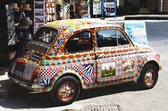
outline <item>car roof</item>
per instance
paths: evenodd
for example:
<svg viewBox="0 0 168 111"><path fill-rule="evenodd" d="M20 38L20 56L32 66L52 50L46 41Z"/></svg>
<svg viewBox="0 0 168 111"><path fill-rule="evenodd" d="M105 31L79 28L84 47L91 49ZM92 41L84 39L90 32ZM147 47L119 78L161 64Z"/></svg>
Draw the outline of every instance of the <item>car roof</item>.
<svg viewBox="0 0 168 111"><path fill-rule="evenodd" d="M108 20L94 19L72 19L68 20L59 20L52 22L50 22L44 25L44 27L51 27L56 29L60 31L58 32L64 32L62 31L68 30L68 32L72 32L78 30L91 28L106 27L120 27L120 26L114 23L109 23Z"/></svg>

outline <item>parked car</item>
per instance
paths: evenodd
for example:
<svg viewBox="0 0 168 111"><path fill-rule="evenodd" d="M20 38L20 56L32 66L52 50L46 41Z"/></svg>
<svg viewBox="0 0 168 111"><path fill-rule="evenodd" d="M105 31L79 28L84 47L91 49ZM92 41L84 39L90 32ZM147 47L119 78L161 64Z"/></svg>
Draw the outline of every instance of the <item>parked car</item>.
<svg viewBox="0 0 168 111"><path fill-rule="evenodd" d="M49 23L40 28L36 33L32 41L27 44L22 52L19 56L13 63L9 72L9 78L16 83L29 89L34 92L48 92L51 99L55 104L70 104L78 98L81 89L86 89L102 87L110 85L119 84L131 81L134 81L140 84L139 86L145 89L149 89L154 87L157 81L158 77L158 73L161 68L160 63L160 55L148 46L139 46L134 44L121 26L112 23L108 24L105 20L93 20L87 19L85 20L71 20L57 21Z"/></svg>

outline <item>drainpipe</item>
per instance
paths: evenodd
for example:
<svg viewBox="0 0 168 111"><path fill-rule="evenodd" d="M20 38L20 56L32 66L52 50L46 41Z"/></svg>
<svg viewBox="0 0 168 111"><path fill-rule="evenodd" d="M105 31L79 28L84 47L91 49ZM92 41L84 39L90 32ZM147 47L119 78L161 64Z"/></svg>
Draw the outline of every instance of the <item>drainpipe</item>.
<svg viewBox="0 0 168 111"><path fill-rule="evenodd" d="M104 0L101 0L101 18L104 18Z"/></svg>
<svg viewBox="0 0 168 111"><path fill-rule="evenodd" d="M163 0L160 0L159 3L159 11L162 12L163 12Z"/></svg>

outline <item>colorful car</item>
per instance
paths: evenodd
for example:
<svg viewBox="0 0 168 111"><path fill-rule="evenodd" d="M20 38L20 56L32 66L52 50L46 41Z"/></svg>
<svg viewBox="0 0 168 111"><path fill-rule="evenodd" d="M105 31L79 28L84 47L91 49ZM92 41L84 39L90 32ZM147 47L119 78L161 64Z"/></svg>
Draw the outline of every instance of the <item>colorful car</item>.
<svg viewBox="0 0 168 111"><path fill-rule="evenodd" d="M134 45L122 27L118 25L112 23L108 24L106 20L97 20L88 19L84 20L71 20L57 21L49 23L39 29L36 33L32 41L27 44L19 55L13 63L9 72L9 76L11 80L18 84L27 88L34 92L40 93L41 92L48 92L51 99L55 104L70 104L78 98L81 89L86 89L102 87L110 85L118 84L127 82L132 81L139 83L142 88L149 89L154 87L157 81L158 77L158 73L161 68L160 63L160 55L151 48L147 46L142 46Z"/></svg>

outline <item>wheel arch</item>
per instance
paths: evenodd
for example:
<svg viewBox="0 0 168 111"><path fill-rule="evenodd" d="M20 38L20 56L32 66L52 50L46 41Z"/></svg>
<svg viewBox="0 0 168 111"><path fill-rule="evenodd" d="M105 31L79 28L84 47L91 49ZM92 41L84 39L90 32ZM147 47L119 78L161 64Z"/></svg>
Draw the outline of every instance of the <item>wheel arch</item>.
<svg viewBox="0 0 168 111"><path fill-rule="evenodd" d="M160 66L159 65L156 61L152 60L150 61L149 61L142 67L146 67L144 66L151 64L155 66L156 66L158 72L160 70Z"/></svg>
<svg viewBox="0 0 168 111"><path fill-rule="evenodd" d="M80 88L82 88L82 82L80 78L80 77L75 74L71 73L64 73L66 74L62 74L55 82L55 83L60 79L63 77L70 76L74 78L79 82Z"/></svg>
<svg viewBox="0 0 168 111"><path fill-rule="evenodd" d="M81 86L80 78L76 75L71 73L64 73L64 74L60 76L56 79L55 78L54 84L50 92L49 93L50 97L54 104L62 105L66 105L70 104L76 100L80 94ZM71 82L75 88L75 92L74 90L72 98L66 97L68 100L69 101L63 101L65 100L61 99L58 91L61 89L59 88L62 83L61 82L63 82L63 83L66 82L65 79L68 80L68 79L72 81ZM75 82L74 80L75 78ZM69 91L68 92L69 94Z"/></svg>
<svg viewBox="0 0 168 111"><path fill-rule="evenodd" d="M148 61L142 68L139 78L137 79L138 85L139 83L140 88L145 89L150 89L154 87L158 79L158 72L160 68L158 63L156 62L158 61L150 60L152 61ZM153 84L148 86L145 82L145 77L147 69L148 68L152 68L150 67L156 68L153 70L157 71L154 76L152 73L152 77L153 75L155 79L152 79L155 81L152 83Z"/></svg>

